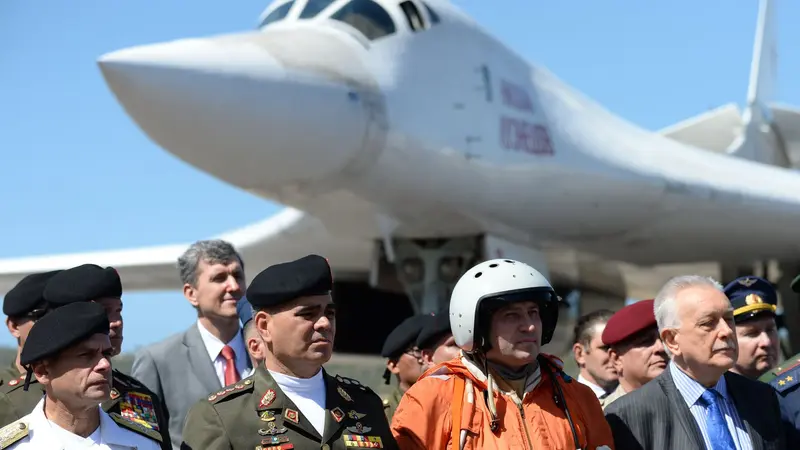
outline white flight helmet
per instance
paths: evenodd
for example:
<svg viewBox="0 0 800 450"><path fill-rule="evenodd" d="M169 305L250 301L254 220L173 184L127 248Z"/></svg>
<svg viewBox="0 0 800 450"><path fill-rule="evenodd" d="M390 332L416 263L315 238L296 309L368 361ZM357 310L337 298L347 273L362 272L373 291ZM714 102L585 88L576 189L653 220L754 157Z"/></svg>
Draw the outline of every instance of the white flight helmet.
<svg viewBox="0 0 800 450"><path fill-rule="evenodd" d="M459 280L452 291L449 309L451 329L456 345L465 351L470 352L487 347L486 337L490 317L480 317L481 304L485 300L514 302L519 301L535 301L539 304L542 321L542 346L551 341L558 317L558 298L548 280L539 272L525 263L508 259L494 259L479 263L467 271Z"/></svg>

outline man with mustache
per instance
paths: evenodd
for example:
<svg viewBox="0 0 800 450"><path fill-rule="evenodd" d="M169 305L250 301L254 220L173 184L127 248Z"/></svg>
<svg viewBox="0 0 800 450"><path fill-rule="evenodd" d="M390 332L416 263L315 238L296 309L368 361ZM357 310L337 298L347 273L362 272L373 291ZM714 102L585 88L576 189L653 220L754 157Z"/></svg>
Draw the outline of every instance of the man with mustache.
<svg viewBox="0 0 800 450"><path fill-rule="evenodd" d="M777 365L780 344L775 317L777 301L777 292L769 281L755 276L739 277L725 287L725 293L733 306L739 352L737 361L731 371L755 380Z"/></svg>
<svg viewBox="0 0 800 450"><path fill-rule="evenodd" d="M99 405L109 399L112 393L110 360L113 350L108 336L109 324L106 310L96 302L77 302L62 307L45 315L32 326L19 362L27 369L26 379L23 383L23 389L28 389L33 376L44 389L44 394L31 413L0 429L0 448L7 449L87 448L127 448L146 450L158 450L161 437L159 433L124 417L117 413L107 413Z"/></svg>
<svg viewBox="0 0 800 450"><path fill-rule="evenodd" d="M164 399L169 415L169 430L173 449L180 448L182 431L187 411L193 404L224 387L238 383L250 370L251 362L245 343L236 307L246 291L245 271L243 259L229 242L221 240L204 240L193 243L178 259L178 269L184 296L197 313L197 321L186 330L142 349L136 353L131 374Z"/></svg>
<svg viewBox="0 0 800 450"><path fill-rule="evenodd" d="M635 302L621 309L610 318L602 334L602 342L609 347L609 356L617 372L619 384L613 392L600 402L604 409L613 402L624 395L638 389L662 373L669 360L658 334L655 317L653 311L653 299L648 299Z"/></svg>
<svg viewBox="0 0 800 450"><path fill-rule="evenodd" d="M369 388L352 379L329 375L322 367L332 356L336 327L336 308L331 295L333 284L331 269L326 259L317 255L310 255L298 260L272 266L259 273L253 280L245 295L255 311L253 323L265 346L265 364L259 364L254 375L211 395L195 404L187 414L181 448L187 450L250 450L254 449L341 450L358 447L397 449L384 414L381 399Z"/></svg>
<svg viewBox="0 0 800 450"><path fill-rule="evenodd" d="M55 273L48 281L44 289L42 296L46 303L46 316L51 311L69 304L79 302L93 302L103 307L108 317L112 357L120 354L123 340L122 297L121 281L116 269L109 267L105 268L92 264L85 264ZM161 434L161 447L167 450L171 448L169 444L168 419L163 404L158 396L134 378L115 369L111 371L112 387L109 399L102 404L104 411L121 415ZM5 396L15 403L23 403L25 398L41 398L41 387L33 380L34 385L28 391L22 389L21 378L10 384Z"/></svg>
<svg viewBox="0 0 800 450"><path fill-rule="evenodd" d="M777 397L769 386L729 371L736 364L738 353L733 308L721 285L710 278L698 276L681 276L669 280L655 297L654 310L660 337L672 359L667 368L654 380L616 400L604 410L611 427L617 449L647 449L651 450L688 449L738 450L787 448Z"/></svg>

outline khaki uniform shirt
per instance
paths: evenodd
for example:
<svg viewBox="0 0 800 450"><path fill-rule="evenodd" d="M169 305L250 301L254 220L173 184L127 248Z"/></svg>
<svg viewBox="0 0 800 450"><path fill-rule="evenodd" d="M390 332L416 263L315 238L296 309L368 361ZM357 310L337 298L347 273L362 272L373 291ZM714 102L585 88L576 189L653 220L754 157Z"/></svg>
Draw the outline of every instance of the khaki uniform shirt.
<svg viewBox="0 0 800 450"><path fill-rule="evenodd" d="M396 409L398 406L403 395L403 393L398 386L388 396L383 399L383 405L385 414L388 422L391 424L392 418Z"/></svg>
<svg viewBox="0 0 800 450"><path fill-rule="evenodd" d="M600 399L600 403L603 409L604 409L614 401L619 398L625 395L626 391L622 387L621 385L618 385L616 389L610 394L604 398Z"/></svg>
<svg viewBox="0 0 800 450"><path fill-rule="evenodd" d="M198 402L189 411L185 420L182 449L205 450L248 450L259 449L328 450L344 450L353 447L383 448L393 450L398 450L384 415L381 399L372 390L355 380L339 376L333 377L323 371L326 393L324 434L320 435L289 397L284 394L262 363L253 375Z"/></svg>

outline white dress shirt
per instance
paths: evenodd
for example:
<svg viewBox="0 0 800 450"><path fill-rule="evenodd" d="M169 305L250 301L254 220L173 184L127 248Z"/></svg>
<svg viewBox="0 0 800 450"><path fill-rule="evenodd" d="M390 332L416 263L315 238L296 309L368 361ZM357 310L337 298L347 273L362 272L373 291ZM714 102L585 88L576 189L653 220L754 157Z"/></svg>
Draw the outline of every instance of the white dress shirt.
<svg viewBox="0 0 800 450"><path fill-rule="evenodd" d="M18 427L17 422L27 423L29 431L27 436L13 444L8 449L28 450L37 449L53 449L76 450L80 449L103 450L161 450L158 442L120 426L105 412L99 406L100 425L89 437L83 438L64 429L47 419L44 412L44 397L36 406L31 413L19 420L3 428L0 434L10 427Z"/></svg>
<svg viewBox="0 0 800 450"><path fill-rule="evenodd" d="M233 339L226 344L210 332L198 321L197 325L201 338L208 353L210 359L213 363L215 370L221 386L225 386L225 374L224 370L226 361L221 352L225 345L229 345L234 351L235 355L234 359L237 372L242 379L249 368L249 356L246 349L241 331L236 333Z"/></svg>
<svg viewBox="0 0 800 450"><path fill-rule="evenodd" d="M580 374L578 375L577 381L582 384L585 385L591 389L598 399L603 398L608 394L603 388L596 384L589 381Z"/></svg>
<svg viewBox="0 0 800 450"><path fill-rule="evenodd" d="M681 370L674 362L669 362L669 369L677 388L687 405L700 430L707 448L712 448L708 431L707 420L708 408L698 401L701 397L706 388ZM737 450L752 450L752 442L744 424L728 391L724 374L713 388L723 397L720 403L720 410L723 415Z"/></svg>

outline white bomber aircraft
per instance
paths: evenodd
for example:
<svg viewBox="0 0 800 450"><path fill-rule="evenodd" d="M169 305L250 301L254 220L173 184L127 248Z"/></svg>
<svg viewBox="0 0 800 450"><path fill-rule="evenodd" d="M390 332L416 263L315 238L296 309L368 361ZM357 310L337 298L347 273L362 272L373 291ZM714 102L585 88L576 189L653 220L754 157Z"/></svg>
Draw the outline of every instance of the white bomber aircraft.
<svg viewBox="0 0 800 450"><path fill-rule="evenodd" d="M742 111L733 103L655 133L630 124L574 90L543 68L526 62L449 2L441 0L277 0L266 9L257 31L176 41L125 49L102 56L98 63L109 86L132 119L156 143L188 164L259 196L288 206L274 217L221 236L242 251L251 277L268 265L314 252L329 257L339 280L404 292L418 311L432 312L447 302L449 290L462 272L477 260L498 257L521 259L548 273L558 291L586 307L619 307L633 287L652 296L667 274L623 278L623 268L716 261L731 268L766 260L797 261L800 254L800 176L791 170L800 162L800 112L770 103L776 74L775 19L768 0L761 1L747 105ZM175 261L187 244L91 253L0 260L0 288L4 292L26 274L90 262L118 267L127 291L179 289ZM378 290L353 295L374 304L381 295ZM560 340L565 341L571 321L565 321Z"/></svg>

